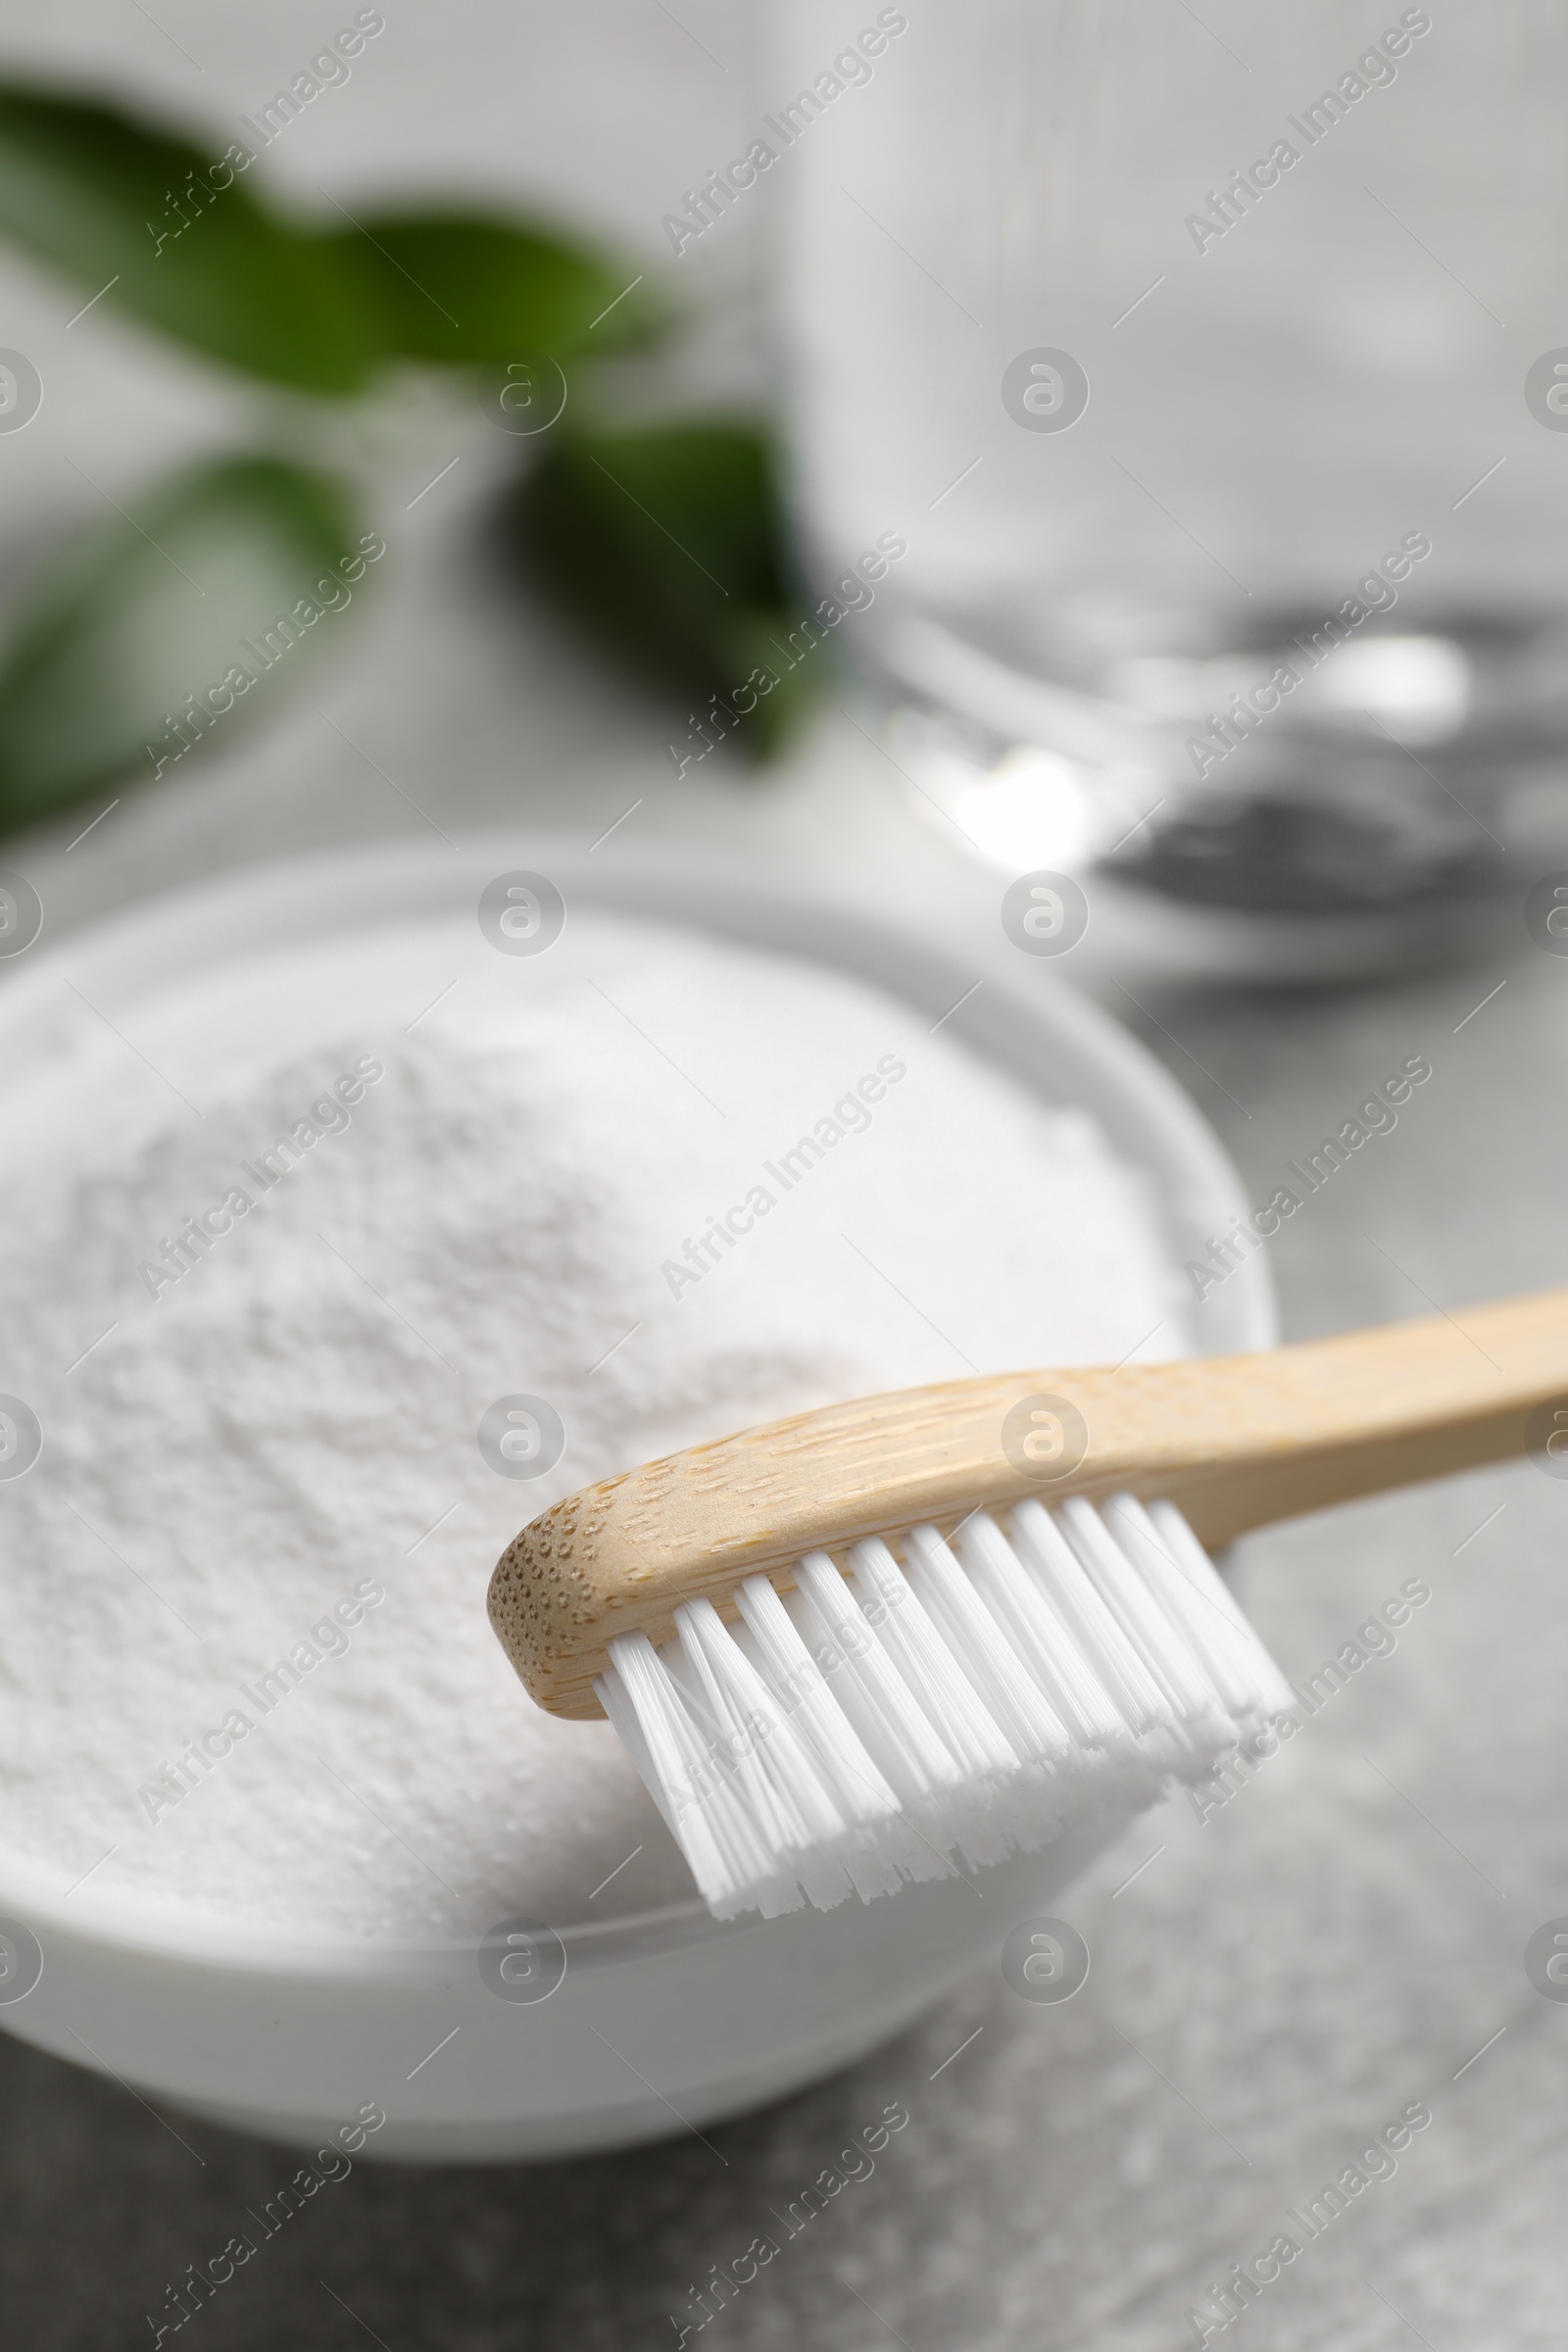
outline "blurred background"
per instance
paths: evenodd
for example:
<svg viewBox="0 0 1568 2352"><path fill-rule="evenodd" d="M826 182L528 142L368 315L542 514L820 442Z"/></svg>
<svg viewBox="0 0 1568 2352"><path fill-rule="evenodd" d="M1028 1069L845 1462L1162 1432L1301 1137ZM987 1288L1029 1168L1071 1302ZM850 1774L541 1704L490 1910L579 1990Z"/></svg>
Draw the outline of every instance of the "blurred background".
<svg viewBox="0 0 1568 2352"><path fill-rule="evenodd" d="M265 453L338 484L345 523L381 532L389 553L355 612L330 616L341 633L300 691L281 690L247 741L205 745L147 816L187 838L191 820L230 850L403 828L409 809L372 764L392 747L431 778L447 810L474 818L576 807L596 760L645 749L632 699L601 665L578 664L526 607L495 546L495 516L524 446L483 415L472 369L384 366L351 347L336 357L354 391L327 395L220 361L102 299L61 270L19 262L6 250L8 339L37 369L44 395L35 418L7 442L7 592L24 620L70 540L111 527L160 484L196 464ZM258 196L282 220L354 235L344 212L435 196L500 220L539 218L621 259L662 269L660 220L672 170L690 177L726 108L743 109L744 65L726 73L660 15L594 18L572 33L558 20L450 15L377 32L266 146L240 120L305 75L332 28L304 11L282 11L263 27L209 10L159 25L132 9L57 21L37 47L13 26L14 74L143 111L217 163L235 140L262 152L230 195L230 211ZM225 214L191 198L176 157L142 165L151 214L210 269L223 300L260 318L255 342L298 375L314 365L298 287L238 237L220 250ZM174 627L141 653L151 692L127 728L177 751L162 713L225 672L217 648ZM42 745L37 714L10 732L15 806L94 768ZM133 270L183 266L179 243L156 252L149 226L134 216L118 232ZM738 263L714 306L725 326L754 301L755 263ZM62 723L95 683L67 667L52 700ZM285 606L284 584L266 577L249 594L255 623ZM207 615L172 564L156 586L181 592L172 621ZM184 315L212 314L215 289L190 274ZM301 591L316 575L314 541L294 561ZM312 289L328 329L341 297ZM141 750L123 771L150 776L156 760ZM76 134L78 152L103 149L89 128Z"/></svg>
<svg viewBox="0 0 1568 2352"><path fill-rule="evenodd" d="M1010 7L927 21L822 1L788 22L660 8L559 24L345 14L343 24L85 15L14 39L0 125L0 241L13 341L0 352L8 617L0 652L0 822L87 821L149 780L166 787L119 840L170 823L277 844L297 801L311 840L401 821L423 806L398 761L434 773L451 816L620 817L623 775L647 781L636 822L783 828L810 857L846 855L862 811L878 846L962 895L1036 870L1094 880L1100 920L1079 963L1271 981L1393 972L1502 937L1530 878L1568 858L1563 618L1562 162L1553 140L1560 36L1525 5L1437 38L1424 9L1376 22L1340 0L1288 26Z"/></svg>
<svg viewBox="0 0 1568 2352"><path fill-rule="evenodd" d="M1044 943L1167 1063L1232 1150L1255 1199L1407 1055L1428 1055L1434 1082L1271 1249L1289 1338L1564 1280L1563 821L1557 605L1562 579L1560 25L1525 4L1461 25L1332 5L1279 31L1248 4L1116 10L1099 47L1080 9L800 11L783 32L728 0L344 9L104 0L7 23L0 132L0 858L16 925L36 894L47 937L230 866L341 843L555 825L581 842L672 835L830 877L961 940L993 936L1022 883ZM1563 2018L1524 1978L1525 1937L1568 1903L1561 1848L1562 1487L1524 1463L1250 1541L1236 1563L1247 1606L1295 1679L1412 1575L1432 1583L1434 1609L1223 1817L1162 1816L1090 1875L1074 1917L1097 1953L1094 1999L1028 2011L989 1977L864 2068L706 2141L523 2174L354 2173L332 2211L201 2324L214 2342L452 2347L679 2341L690 2290L890 2100L912 2117L889 2161L720 2324L736 2344L1170 2346L1207 2283L1267 2243L1282 2208L1409 2100L1429 2099L1438 2126L1248 2323L1261 2344L1520 2346L1560 2333ZM272 2151L194 2126L199 2174L134 2095L0 2042L1 2267L18 2332L34 2348L131 2344L178 2270L276 2170ZM1433 549L1330 634L1340 697L1233 714L1411 534ZM749 186L711 182L867 26L887 36ZM1182 350L1260 370L1250 411L1194 403ZM832 586L888 534L873 599ZM1285 139L1300 179L1233 179ZM1403 24L1393 78L1354 63ZM1315 139L1300 110L1356 78ZM1036 220L1072 225L1044 271Z"/></svg>

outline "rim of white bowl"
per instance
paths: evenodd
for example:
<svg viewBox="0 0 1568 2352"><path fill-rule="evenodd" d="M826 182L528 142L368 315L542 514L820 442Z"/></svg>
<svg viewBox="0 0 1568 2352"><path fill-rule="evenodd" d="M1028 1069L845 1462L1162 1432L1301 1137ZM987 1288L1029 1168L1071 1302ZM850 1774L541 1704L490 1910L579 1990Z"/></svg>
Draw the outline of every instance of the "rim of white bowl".
<svg viewBox="0 0 1568 2352"><path fill-rule="evenodd" d="M841 969L927 1010L972 1052L1006 1068L1032 1091L1090 1110L1120 1156L1154 1176L1176 1247L1221 1228L1249 1204L1231 1159L1192 1101L1147 1050L1058 972L1054 961L1021 956L1003 936L946 948L861 895L803 873L759 875L745 859L673 841L595 850L562 833L532 829L458 836L450 861L409 839L248 866L138 904L134 910L72 933L0 980L0 1041L72 977L89 997L99 976L122 991L127 960L140 968L139 988L147 989L255 948L475 907L479 890L499 874L520 870L547 873L567 904L606 909ZM235 1973L397 1979L472 1965L475 1937L362 1938L312 1930L275 1931L143 1895L93 1896L72 1908L29 1857L0 1847L0 1915L21 1916L36 1935ZM640 1912L552 1928L577 1965L607 1965L763 1927L758 1918L716 1922L697 1895ZM1201 1353L1269 1348L1278 1337L1272 1277L1260 1252L1210 1298Z"/></svg>

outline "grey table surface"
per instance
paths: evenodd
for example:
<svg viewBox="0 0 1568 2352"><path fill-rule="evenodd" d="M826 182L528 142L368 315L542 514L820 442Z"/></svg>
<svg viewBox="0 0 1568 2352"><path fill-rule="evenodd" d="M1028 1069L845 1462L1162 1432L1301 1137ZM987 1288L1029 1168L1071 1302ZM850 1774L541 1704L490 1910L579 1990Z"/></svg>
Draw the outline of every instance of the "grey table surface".
<svg viewBox="0 0 1568 2352"><path fill-rule="evenodd" d="M1528 2347L1561 2342L1568 2012L1532 1989L1521 1957L1532 1929L1567 1910L1564 1550L1568 1488L1526 1463L1333 1513L1248 1542L1234 1563L1241 1593L1293 1680L1310 1673L1412 1577L1433 1598L1232 1801L1202 1820L1181 1803L1143 1821L1074 1890L1068 1910L1095 1955L1083 1992L1061 2007L1026 2004L985 1967L919 2026L850 2073L765 2112L636 2153L555 2166L448 2172L359 2166L194 2323L215 2352L290 2342L403 2352L677 2344L692 2287L742 2250L889 2100L907 2105L909 2127L711 2323L713 2341L751 2352L808 2339L842 2351L1095 2345L1137 2352L1198 2340L1188 2312L1409 2103L1425 2102L1433 2122L1268 2288L1241 2325L1253 2347ZM656 717L497 586L479 556L480 513L500 456L453 416L436 416L392 452L381 487L394 560L381 609L315 698L268 733L115 810L82 842L63 823L7 848L43 896L53 936L162 890L264 857L408 833L446 853L403 792L448 832L517 821L691 837L840 879L963 934L996 923L996 887L897 798L897 779L838 710L765 789L717 772L673 783ZM1521 926L1479 961L1373 989L1287 996L1205 993L1139 978L1135 1012L1109 969L1082 967L1214 1121L1256 1198L1405 1056L1427 1054L1434 1077L1271 1245L1287 1335L1304 1336L1568 1278L1559 1175L1568 1147L1568 964L1530 946ZM540 9L414 11L279 163L300 184L467 175L580 206L650 249L659 211L709 161L738 103L724 60L739 12L686 9L702 54L664 12L627 3L564 18ZM141 2345L170 2280L277 2184L276 2149L161 2116L117 2085L0 2037L0 2333L31 2352ZM66 345L62 288L9 266L0 290L54 392L0 485L22 551L92 503L76 465L113 490L180 442L232 429L232 400L96 312ZM318 37L306 9L220 17L191 3L148 17L93 5L6 34L15 53L205 106L251 104ZM452 447L466 459L441 496L407 504Z"/></svg>

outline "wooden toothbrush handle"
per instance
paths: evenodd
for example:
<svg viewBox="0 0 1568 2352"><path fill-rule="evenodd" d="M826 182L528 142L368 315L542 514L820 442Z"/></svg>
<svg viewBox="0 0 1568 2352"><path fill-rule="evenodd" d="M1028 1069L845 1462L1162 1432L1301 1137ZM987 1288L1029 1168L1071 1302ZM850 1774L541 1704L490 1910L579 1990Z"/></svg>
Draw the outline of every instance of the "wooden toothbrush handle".
<svg viewBox="0 0 1568 2352"><path fill-rule="evenodd" d="M1175 1499L1209 1548L1252 1527L1533 1449L1568 1461L1568 1290L1558 1290L1251 1355L980 1377L858 1400L761 1426L641 1467L563 1500L521 1532L499 1562L490 1589L491 1621L533 1697L563 1717L599 1716L591 1686L613 1634L638 1628L662 1641L678 1602L705 1592L722 1605L744 1576L786 1571L803 1553L931 1522L948 1530L977 1507L1124 1492Z"/></svg>

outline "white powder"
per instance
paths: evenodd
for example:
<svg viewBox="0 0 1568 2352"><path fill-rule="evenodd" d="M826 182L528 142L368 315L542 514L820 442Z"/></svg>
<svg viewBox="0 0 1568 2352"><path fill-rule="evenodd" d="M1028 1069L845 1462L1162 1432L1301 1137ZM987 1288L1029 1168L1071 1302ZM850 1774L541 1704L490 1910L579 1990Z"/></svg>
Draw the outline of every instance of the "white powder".
<svg viewBox="0 0 1568 2352"><path fill-rule="evenodd" d="M661 929L579 917L546 956L509 959L484 947L431 1014L411 1023L441 966L395 940L378 951L402 989L366 980L366 947L254 962L180 1016L199 1038L179 1071L203 1117L137 1071L139 1112L120 1121L71 1054L119 1051L97 1034L60 1052L69 1131L7 1171L12 1232L0 1386L38 1413L44 1451L27 1476L0 1483L0 1842L47 1865L62 1891L91 1868L90 1900L142 1898L374 1936L477 1931L510 1911L569 1923L689 1894L687 1873L607 1725L564 1725L532 1707L487 1626L488 1573L514 1529L571 1489L663 1451L816 1402L970 1371L1118 1357L1160 1322L1159 1353L1185 1346L1181 1309L1154 1203L1079 1111L1047 1108L899 1003L834 974ZM534 1481L501 1476L475 1441L486 1408L518 1392L547 1399L565 1428L562 1459ZM259 1156L357 1068L370 1080L269 1191ZM177 1280L137 1270L204 1211L212 1244Z"/></svg>

